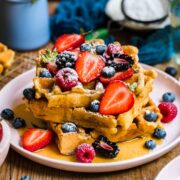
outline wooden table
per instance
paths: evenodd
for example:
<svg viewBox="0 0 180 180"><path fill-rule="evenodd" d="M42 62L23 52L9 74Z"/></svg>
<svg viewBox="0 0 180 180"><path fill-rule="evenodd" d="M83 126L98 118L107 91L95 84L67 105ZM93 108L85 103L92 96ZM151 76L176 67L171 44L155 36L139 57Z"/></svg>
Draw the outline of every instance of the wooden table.
<svg viewBox="0 0 180 180"><path fill-rule="evenodd" d="M127 180L153 180L158 173L167 163L180 154L180 144L169 153L168 153L162 157L150 163L128 170L121 171L108 173L100 173L96 174L94 173L90 174L84 173L76 173L53 169L36 163L23 157L10 148L10 150L5 162L0 168L0 180L19 180L22 176L27 175L31 176L31 180L51 180L66 179L64 180L73 179L87 179L85 180L92 179L103 179L108 180L112 179L112 180L116 179ZM4 76L0 76L0 89L9 81L19 74L30 69L35 65L32 60L37 54L37 50L32 52L24 53L16 53L15 62L12 67ZM167 63L155 66L163 70L164 70L166 66L171 65L176 67L180 73L180 68L171 61ZM50 12L53 12L54 6L55 8L56 3L50 3ZM120 39L118 35L115 36ZM124 32L121 32L121 36ZM179 79L180 74L177 77ZM51 44L48 45L51 46Z"/></svg>

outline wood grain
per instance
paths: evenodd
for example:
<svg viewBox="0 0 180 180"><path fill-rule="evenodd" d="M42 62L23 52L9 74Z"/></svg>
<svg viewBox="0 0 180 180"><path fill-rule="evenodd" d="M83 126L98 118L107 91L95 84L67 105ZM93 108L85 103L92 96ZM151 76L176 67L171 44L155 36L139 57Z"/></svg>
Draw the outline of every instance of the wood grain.
<svg viewBox="0 0 180 180"><path fill-rule="evenodd" d="M10 149L9 153L4 163L0 168L0 180L20 180L21 176L30 175L32 180L60 180L58 179L67 180L73 179L82 180L92 180L90 179L108 180L153 180L158 173L167 163L180 154L180 144L178 146L168 153L162 157L150 163L134 168L127 170L115 172L107 173L76 173L54 169L36 163L23 157L14 151L15 150ZM32 68L34 64L32 60L37 54L37 51L26 53L16 53L15 61L13 65L9 70L4 76L0 76L0 88L2 88L5 84L18 75L25 71ZM113 33L120 42L127 43L129 35L125 29L124 31L120 32ZM160 65L156 65L157 68L164 70L166 66L172 65L178 69L179 73L176 78L180 78L180 66L178 66L171 61ZM50 10L51 15L54 11L55 6L58 4L54 2L49 4ZM131 31L128 33L131 35L135 33ZM49 46L53 46L50 43Z"/></svg>

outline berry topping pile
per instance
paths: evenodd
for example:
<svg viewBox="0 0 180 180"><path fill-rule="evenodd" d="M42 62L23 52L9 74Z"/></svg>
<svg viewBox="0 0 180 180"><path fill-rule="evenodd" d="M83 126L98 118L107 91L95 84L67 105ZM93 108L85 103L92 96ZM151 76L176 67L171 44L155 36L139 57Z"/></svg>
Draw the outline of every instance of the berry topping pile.
<svg viewBox="0 0 180 180"><path fill-rule="evenodd" d="M97 153L98 153L102 156L108 158L112 158L116 157L120 150L119 149L119 148L116 143L112 142L107 139L108 138L102 135L100 135L95 141L92 145Z"/></svg>
<svg viewBox="0 0 180 180"><path fill-rule="evenodd" d="M77 147L77 148L75 152L75 155L78 161L84 163L91 163L93 160L95 156L95 152L94 148L90 145L85 143L81 144Z"/></svg>

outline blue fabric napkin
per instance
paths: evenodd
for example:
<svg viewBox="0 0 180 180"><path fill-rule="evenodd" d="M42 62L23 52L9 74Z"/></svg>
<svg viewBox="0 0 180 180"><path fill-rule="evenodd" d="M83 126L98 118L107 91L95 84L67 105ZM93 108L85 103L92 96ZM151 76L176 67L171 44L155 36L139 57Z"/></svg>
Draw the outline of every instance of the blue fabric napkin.
<svg viewBox="0 0 180 180"><path fill-rule="evenodd" d="M91 30L95 30L98 27L100 27L105 24L106 20L105 9L106 4L108 0L61 0L61 1L57 8L55 13L50 19L50 23L52 40L54 40L60 35L66 33L81 33L81 30L87 32Z"/></svg>
<svg viewBox="0 0 180 180"><path fill-rule="evenodd" d="M163 29L162 29L156 31L145 40L139 37L135 37L131 38L131 43L139 48L139 54L140 62L147 64L153 65L156 64L168 61L170 60L174 52L172 35L171 28L172 27L168 26Z"/></svg>

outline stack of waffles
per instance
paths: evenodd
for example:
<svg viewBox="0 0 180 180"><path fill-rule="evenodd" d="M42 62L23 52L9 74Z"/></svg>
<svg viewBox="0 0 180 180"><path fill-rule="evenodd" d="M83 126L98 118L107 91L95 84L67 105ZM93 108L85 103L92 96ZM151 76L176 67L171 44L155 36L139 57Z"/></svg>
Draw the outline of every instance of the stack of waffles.
<svg viewBox="0 0 180 180"><path fill-rule="evenodd" d="M5 44L0 43L0 73L1 75L4 71L5 72L6 69L11 66L12 62L13 62L14 56L15 55L14 51L11 51L13 50L7 48L7 46L3 45Z"/></svg>
<svg viewBox="0 0 180 180"><path fill-rule="evenodd" d="M57 144L61 153L67 155L71 154L78 145L84 142L91 143L100 135L105 135L111 142L121 142L131 140L138 137L151 135L157 127L162 127L160 121L162 117L157 107L150 97L149 95L152 90L154 81L158 74L153 70L146 70L138 63L138 48L131 46L121 46L127 55L131 56L134 62L133 66L134 72L133 76L123 82L128 86L135 83L136 87L132 91L134 95L134 105L129 111L116 115L103 115L98 112L93 112L87 109L93 100L100 100L105 90L104 86L99 80L95 80L89 83L85 84L80 83L68 91L62 91L60 87L56 83L54 78L43 78L39 77L39 73L42 67L37 63L36 76L34 79L35 99L29 100L27 102L27 107L33 114L37 118L47 121L57 136L56 141ZM71 122L77 125L79 129L79 132L63 133L61 129L62 123ZM144 117L147 111L155 112L158 117L156 122L147 122ZM43 53L41 50L39 58ZM38 58L37 62L40 62Z"/></svg>

